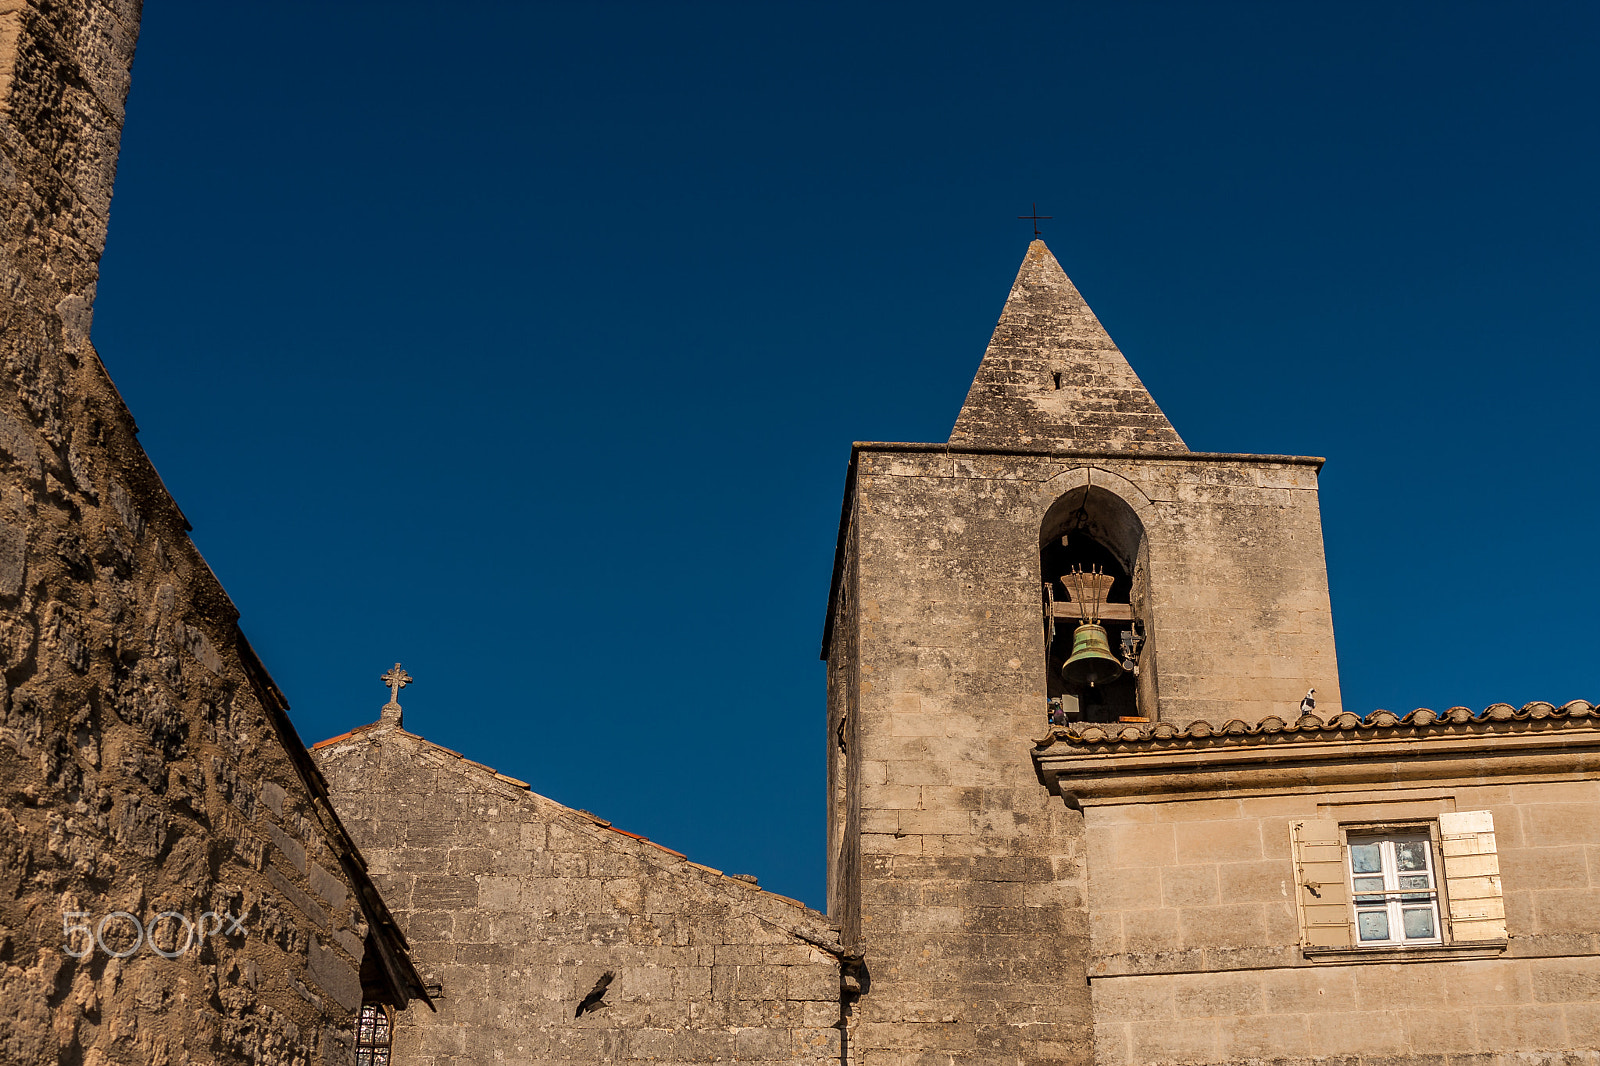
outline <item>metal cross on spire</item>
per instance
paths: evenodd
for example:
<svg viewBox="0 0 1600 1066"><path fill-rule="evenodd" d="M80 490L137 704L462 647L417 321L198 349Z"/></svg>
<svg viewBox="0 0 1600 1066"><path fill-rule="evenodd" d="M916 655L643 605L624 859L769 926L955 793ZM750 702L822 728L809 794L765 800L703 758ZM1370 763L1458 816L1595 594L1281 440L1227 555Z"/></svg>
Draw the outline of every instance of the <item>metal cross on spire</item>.
<svg viewBox="0 0 1600 1066"><path fill-rule="evenodd" d="M390 688L391 692L390 704L398 706L398 697L400 689L412 682L413 678L403 670L401 664L397 662L392 669L381 676L380 680Z"/></svg>
<svg viewBox="0 0 1600 1066"><path fill-rule="evenodd" d="M1041 233L1037 225L1037 221L1044 220L1051 220L1054 216L1041 216L1037 214L1037 205L1036 201L1032 206L1033 213L1028 216L1016 216L1020 220L1028 220L1033 222L1034 237L1039 238Z"/></svg>

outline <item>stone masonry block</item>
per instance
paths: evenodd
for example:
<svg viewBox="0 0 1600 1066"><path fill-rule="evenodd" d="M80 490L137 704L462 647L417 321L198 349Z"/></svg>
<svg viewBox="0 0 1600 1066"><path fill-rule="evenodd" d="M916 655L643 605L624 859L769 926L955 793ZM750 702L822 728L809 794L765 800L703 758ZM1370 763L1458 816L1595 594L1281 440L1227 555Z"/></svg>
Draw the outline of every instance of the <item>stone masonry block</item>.
<svg viewBox="0 0 1600 1066"><path fill-rule="evenodd" d="M307 971L313 981L322 989L348 1010L353 1010L360 1006L362 998L361 982L355 968L334 949L323 945L316 937L311 937Z"/></svg>
<svg viewBox="0 0 1600 1066"><path fill-rule="evenodd" d="M1216 877L1221 902L1275 902L1293 898L1291 891L1295 885L1293 864L1285 859L1259 862L1224 863L1216 867Z"/></svg>
<svg viewBox="0 0 1600 1066"><path fill-rule="evenodd" d="M348 896L348 891L344 881L315 862L308 864L307 874L312 890L329 904L331 908L337 911L345 907Z"/></svg>
<svg viewBox="0 0 1600 1066"><path fill-rule="evenodd" d="M1180 1024L1162 1021L1130 1023L1128 1027L1132 1061L1143 1064L1169 1062L1210 1062L1216 1059L1218 1039L1216 1021L1208 1019L1192 1019Z"/></svg>
<svg viewBox="0 0 1600 1066"><path fill-rule="evenodd" d="M1182 943L1185 948L1241 948L1274 946L1266 937L1266 917L1262 904L1229 904L1212 907L1185 907L1178 910Z"/></svg>
<svg viewBox="0 0 1600 1066"><path fill-rule="evenodd" d="M785 1061L790 1057L793 1041L789 1030L774 1028L748 1028L734 1031L734 1055L741 1061Z"/></svg>
<svg viewBox="0 0 1600 1066"><path fill-rule="evenodd" d="M1234 899L1225 888L1219 887L1219 868L1213 864L1176 866L1150 872L1158 874L1160 889L1159 901L1170 907L1215 905L1221 898Z"/></svg>
<svg viewBox="0 0 1600 1066"><path fill-rule="evenodd" d="M1187 976L1176 977L1172 980L1174 1009L1178 1018L1206 1018L1248 1016L1263 1013L1264 997L1259 977L1255 973L1242 973Z"/></svg>
<svg viewBox="0 0 1600 1066"><path fill-rule="evenodd" d="M1177 861L1181 863L1231 863L1259 860L1262 856L1262 843L1259 823L1251 818L1228 821L1187 822L1177 827L1176 840Z"/></svg>

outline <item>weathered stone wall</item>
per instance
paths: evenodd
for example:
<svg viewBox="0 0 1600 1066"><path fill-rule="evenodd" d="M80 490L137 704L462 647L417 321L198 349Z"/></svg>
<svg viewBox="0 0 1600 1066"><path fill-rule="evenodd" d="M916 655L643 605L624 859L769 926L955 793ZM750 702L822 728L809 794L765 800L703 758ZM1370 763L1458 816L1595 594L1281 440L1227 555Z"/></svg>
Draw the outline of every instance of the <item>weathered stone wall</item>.
<svg viewBox="0 0 1600 1066"><path fill-rule="evenodd" d="M1186 451L1183 441L1042 240L1034 240L1029 247L951 435L952 446L983 445L1005 447L1031 444L1092 450Z"/></svg>
<svg viewBox="0 0 1600 1066"><path fill-rule="evenodd" d="M835 597L829 655L842 654L850 627L859 645L850 759L861 784L845 815L859 811L860 878L834 894L846 918L852 891L859 893L859 938L873 982L860 1004L854 1045L862 1063L923 1061L925 1053L952 1053L974 1061L1088 1061L1087 940L1080 816L1041 788L1028 752L1045 727L1045 655L1038 576L1041 528L1053 504L1089 483L1124 500L1144 525L1145 621L1151 635L1140 668L1158 679L1162 719L1246 718L1295 713L1306 688L1317 687L1320 711L1338 708L1338 684L1312 462L1184 455L1011 456L889 445L858 448L850 500L856 521Z"/></svg>
<svg viewBox="0 0 1600 1066"><path fill-rule="evenodd" d="M406 931L426 980L440 982L439 1014L411 1010L397 1028L394 1061L411 1066L501 1062L834 1063L840 1056L840 946L827 920L799 905L531 793L525 785L394 727L368 728L317 746L315 753L333 788L334 801L371 864L372 873ZM579 1006L607 972L613 975L598 1009L578 1015Z"/></svg>
<svg viewBox="0 0 1600 1066"><path fill-rule="evenodd" d="M357 860L324 802L278 696L237 632L233 607L186 535L187 526L135 439L136 428L87 339L139 13L138 2L74 2L0 3L0 377L0 911L0 1061L157 1063L218 1060L280 1065L349 1061L351 1011L360 1003L364 938L380 904L363 896ZM134 925L164 912L150 944L136 944ZM190 939L182 923L203 921L210 937ZM90 929L66 938L63 923Z"/></svg>
<svg viewBox="0 0 1600 1066"><path fill-rule="evenodd" d="M1140 519L1148 553L1148 643L1140 668L1159 676L1159 717L1182 726L1197 719L1258 721L1270 714L1294 715L1306 690L1316 688L1318 714L1337 714L1341 705L1317 494L1315 462L1252 457L1008 456L910 449L918 446L868 445L858 452L855 484L861 509L863 574L871 564L882 596L866 595L884 632L903 636L897 648L965 646L969 634L988 642L989 656L970 659L962 671L1009 671L1008 691L1039 697L1032 708L1043 716L1044 656L1038 571L1041 527L1051 506L1088 485L1120 497ZM907 691L923 691L926 678ZM1021 737L1041 728L1031 723Z"/></svg>
<svg viewBox="0 0 1600 1066"><path fill-rule="evenodd" d="M1038 591L1038 485L998 473L1006 461L964 456L862 454L856 469L857 577L838 594L855 601L859 692L851 753L860 781L860 947L870 974L870 989L858 1004L851 1042L856 1061L865 1064L947 1061L948 1055L975 1062L1085 1062L1089 1041L1079 817L1039 786L1027 751L1044 724L1043 648ZM990 477L952 476L956 464L966 476L974 463L996 472Z"/></svg>
<svg viewBox="0 0 1600 1066"><path fill-rule="evenodd" d="M1354 1063L1600 1063L1600 782L1529 780L1514 784L1425 781L1427 787L1351 789L1330 793L1085 805L1097 1063L1107 1066L1126 1064L1344 1061ZM1502 956L1468 961L1389 959L1355 966L1302 959L1295 897L1298 887L1288 827L1293 819L1318 818L1365 821L1429 818L1450 810L1490 810L1496 834L1509 945Z"/></svg>
<svg viewBox="0 0 1600 1066"><path fill-rule="evenodd" d="M948 445L858 444L849 478L824 651L830 662L830 725L852 738L830 811L838 885L829 899L872 979L850 1025L852 1057L864 1066L965 1063L1413 1065L1600 1064L1600 806L1588 705L1410 717L1342 715L1316 487L1320 459L1190 454L1042 242L1032 245ZM1301 890L1349 891L1339 877L1300 884L1289 824L1327 850L1329 827L1437 823L1479 809L1493 812L1503 878L1468 836L1442 837L1442 854L1463 856L1450 935L1397 954L1349 946L1349 923L1314 905L1302 931ZM1098 723L1046 732L1047 662L1040 590L1042 546L1055 566L1085 533L1126 570L1132 612L1146 630L1135 703L1098 700ZM1316 689L1315 714L1300 714L1306 690ZM1490 885L1503 887L1503 928Z"/></svg>

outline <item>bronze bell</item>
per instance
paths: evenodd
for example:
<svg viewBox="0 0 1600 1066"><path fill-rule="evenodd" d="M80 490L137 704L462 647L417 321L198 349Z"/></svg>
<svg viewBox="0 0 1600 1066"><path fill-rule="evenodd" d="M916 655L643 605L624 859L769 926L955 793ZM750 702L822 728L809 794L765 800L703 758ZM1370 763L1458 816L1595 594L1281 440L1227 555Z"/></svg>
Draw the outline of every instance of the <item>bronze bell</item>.
<svg viewBox="0 0 1600 1066"><path fill-rule="evenodd" d="M1117 658L1112 655L1106 631L1100 624L1086 623L1078 626L1074 632L1072 653L1062 667L1062 674L1069 691L1080 692L1115 679L1121 675L1123 668Z"/></svg>

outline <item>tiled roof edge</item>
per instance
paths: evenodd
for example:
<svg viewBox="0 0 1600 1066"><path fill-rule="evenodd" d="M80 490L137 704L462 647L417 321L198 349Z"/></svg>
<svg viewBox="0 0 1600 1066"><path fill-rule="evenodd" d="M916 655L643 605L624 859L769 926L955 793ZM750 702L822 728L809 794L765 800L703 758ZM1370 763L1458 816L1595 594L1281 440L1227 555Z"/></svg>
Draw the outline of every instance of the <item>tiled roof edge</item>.
<svg viewBox="0 0 1600 1066"><path fill-rule="evenodd" d="M1035 752L1043 752L1058 743L1079 747L1101 746L1120 743L1151 743L1209 738L1242 739L1285 734L1296 740L1319 740L1331 733L1353 733L1379 735L1404 730L1442 731L1443 727L1467 724L1484 725L1499 722L1600 718L1600 708L1584 700L1573 700L1559 707L1543 701L1530 702L1519 709L1505 703L1491 705L1479 713L1465 707L1454 707L1440 713L1424 707L1400 716L1386 710L1375 710L1364 717L1345 711L1326 720L1308 711L1292 721L1274 715L1252 725L1236 718L1216 726L1205 720L1195 720L1181 729L1170 722L1125 725L1080 723L1057 729L1035 742Z"/></svg>
<svg viewBox="0 0 1600 1066"><path fill-rule="evenodd" d="M381 723L376 722L356 727L345 733L319 741L311 745L309 750L318 751L374 729Z"/></svg>

